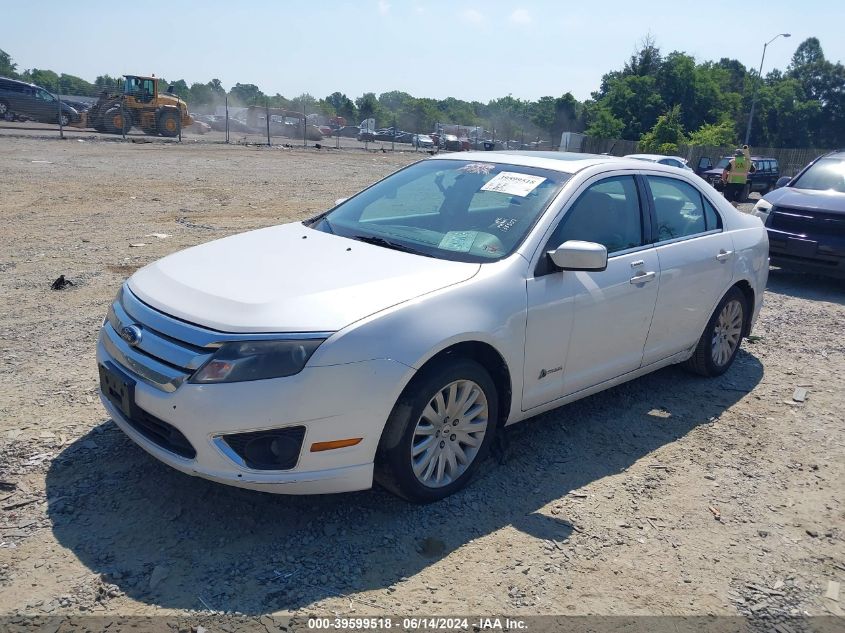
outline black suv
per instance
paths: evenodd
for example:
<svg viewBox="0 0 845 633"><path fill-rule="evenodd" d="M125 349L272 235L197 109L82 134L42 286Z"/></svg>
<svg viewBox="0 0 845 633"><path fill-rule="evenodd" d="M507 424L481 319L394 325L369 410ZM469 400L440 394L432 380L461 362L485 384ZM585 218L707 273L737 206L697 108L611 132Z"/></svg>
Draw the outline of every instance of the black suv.
<svg viewBox="0 0 845 633"><path fill-rule="evenodd" d="M24 118L46 123L59 123L59 104L57 98L52 94L39 86L8 78L0 77L0 119L13 120L16 114L19 118ZM63 126L79 122L81 117L78 111L66 103L61 101L61 122Z"/></svg>
<svg viewBox="0 0 845 633"><path fill-rule="evenodd" d="M745 201L753 190L764 194L774 189L780 175L779 165L776 158L761 156L751 156L751 163L755 170L749 172L746 188L742 193L740 200ZM700 160L699 167L696 171L699 175L719 191L723 189L721 178L722 173L733 156L725 156L715 166L711 167L710 159L705 157Z"/></svg>
<svg viewBox="0 0 845 633"><path fill-rule="evenodd" d="M817 158L792 179L784 177L780 181L777 188L763 197L754 207L753 214L763 220L768 233L771 263L781 267L845 278L845 150L838 150Z"/></svg>

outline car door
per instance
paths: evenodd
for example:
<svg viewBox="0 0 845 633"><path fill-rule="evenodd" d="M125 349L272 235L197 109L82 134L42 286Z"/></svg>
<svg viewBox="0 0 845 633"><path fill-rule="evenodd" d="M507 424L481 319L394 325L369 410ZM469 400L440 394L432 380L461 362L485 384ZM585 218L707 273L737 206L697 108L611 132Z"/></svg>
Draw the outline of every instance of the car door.
<svg viewBox="0 0 845 633"><path fill-rule="evenodd" d="M57 120L58 114L58 103L54 96L42 89L37 88L34 95L33 104L34 115L38 120L46 123Z"/></svg>
<svg viewBox="0 0 845 633"><path fill-rule="evenodd" d="M564 213L545 242L533 276L527 280L528 307L524 374L523 405L524 411L639 368L655 304L659 279L658 260L653 248L647 244L648 218L640 202L640 195L634 175L619 175L595 179L582 190ZM552 265L547 253L569 239L603 243L608 249L608 265L605 271L559 271Z"/></svg>
<svg viewBox="0 0 845 633"><path fill-rule="evenodd" d="M698 341L716 304L729 287L733 276L734 247L730 235L725 232L718 211L701 190L684 180L668 176L646 175L644 179L646 183L651 211L656 253L659 261L660 282L654 316L644 351L643 364L648 365L691 347Z"/></svg>

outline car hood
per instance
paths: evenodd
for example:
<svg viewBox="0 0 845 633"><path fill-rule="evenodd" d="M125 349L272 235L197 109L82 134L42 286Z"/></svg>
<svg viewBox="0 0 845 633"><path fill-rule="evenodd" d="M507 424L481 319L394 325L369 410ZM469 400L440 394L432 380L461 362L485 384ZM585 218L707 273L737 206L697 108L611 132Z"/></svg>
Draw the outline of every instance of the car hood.
<svg viewBox="0 0 845 633"><path fill-rule="evenodd" d="M766 194L764 199L774 205L792 208L825 211L845 214L845 194L832 191L809 190L785 186Z"/></svg>
<svg viewBox="0 0 845 633"><path fill-rule="evenodd" d="M393 250L313 230L300 223L292 223L236 235L172 254L137 271L128 281L129 289L146 303L167 314L189 322L225 332L297 332L336 331L364 317L427 293L467 280L478 272L480 264L447 261Z"/></svg>

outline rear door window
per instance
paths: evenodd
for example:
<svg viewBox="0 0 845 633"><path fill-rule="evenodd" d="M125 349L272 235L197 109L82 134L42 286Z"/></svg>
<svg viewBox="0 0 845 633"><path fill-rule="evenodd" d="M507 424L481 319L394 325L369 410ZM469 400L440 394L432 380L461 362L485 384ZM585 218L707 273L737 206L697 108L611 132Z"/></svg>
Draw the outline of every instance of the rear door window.
<svg viewBox="0 0 845 633"><path fill-rule="evenodd" d="M691 185L681 180L666 177L646 176L651 191L656 221L656 241L659 242L688 237L708 231L705 215L704 199L699 191Z"/></svg>

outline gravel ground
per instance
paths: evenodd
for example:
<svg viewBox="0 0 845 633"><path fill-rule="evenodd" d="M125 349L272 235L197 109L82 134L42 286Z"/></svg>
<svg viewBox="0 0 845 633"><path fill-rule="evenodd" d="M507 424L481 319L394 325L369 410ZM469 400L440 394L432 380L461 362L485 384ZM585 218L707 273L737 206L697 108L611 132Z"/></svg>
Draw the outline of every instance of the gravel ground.
<svg viewBox="0 0 845 633"><path fill-rule="evenodd" d="M750 614L774 621L792 615L843 615L837 583L845 579L843 397L845 290L842 283L773 270L761 319L728 374L708 381L671 367L511 428L509 448L500 463L488 459L472 487L437 505L411 506L380 490L324 497L284 497L230 488L178 473L157 462L128 440L106 416L96 397L95 340L105 311L121 281L139 267L173 251L233 233L306 217L419 156L415 155L191 144L40 140L5 137L0 140L0 455L0 614L190 615L196 611L232 611L248 614L588 614L619 615ZM61 273L75 285L59 292L49 286ZM803 403L794 400L796 388L807 389Z"/></svg>

